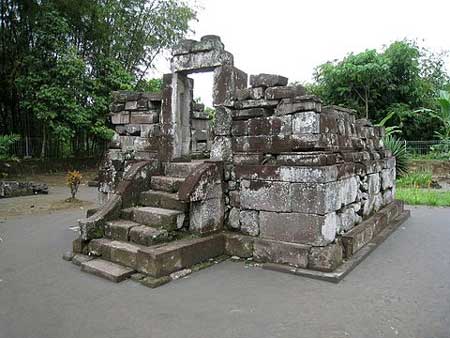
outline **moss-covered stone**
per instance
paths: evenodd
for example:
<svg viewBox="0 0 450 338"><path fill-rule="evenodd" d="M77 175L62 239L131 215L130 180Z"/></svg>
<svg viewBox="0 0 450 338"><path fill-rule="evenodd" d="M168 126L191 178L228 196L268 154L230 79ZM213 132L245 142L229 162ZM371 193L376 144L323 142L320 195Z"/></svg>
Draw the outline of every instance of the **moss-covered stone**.
<svg viewBox="0 0 450 338"><path fill-rule="evenodd" d="M165 276L157 278L152 277L148 276L138 281L143 285L152 288L156 288L167 283L171 281L171 279L169 276Z"/></svg>

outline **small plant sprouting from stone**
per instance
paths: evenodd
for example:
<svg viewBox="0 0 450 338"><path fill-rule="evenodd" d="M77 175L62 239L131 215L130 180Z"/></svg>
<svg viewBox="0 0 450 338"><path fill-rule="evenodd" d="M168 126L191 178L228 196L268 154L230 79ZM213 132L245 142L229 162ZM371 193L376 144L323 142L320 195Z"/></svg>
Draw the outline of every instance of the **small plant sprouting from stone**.
<svg viewBox="0 0 450 338"><path fill-rule="evenodd" d="M81 184L82 176L80 172L75 170L74 171L70 171L68 172L66 180L71 192L71 196L70 201L74 201L76 199L76 195L78 191L79 185Z"/></svg>

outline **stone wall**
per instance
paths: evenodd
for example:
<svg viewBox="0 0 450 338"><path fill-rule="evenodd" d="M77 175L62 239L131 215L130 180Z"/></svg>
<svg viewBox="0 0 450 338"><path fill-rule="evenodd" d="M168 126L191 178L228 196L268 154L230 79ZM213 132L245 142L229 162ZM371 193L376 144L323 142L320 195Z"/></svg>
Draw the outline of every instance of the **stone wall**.
<svg viewBox="0 0 450 338"><path fill-rule="evenodd" d="M107 199L109 195L121 180L127 169L132 162L158 158L160 145L160 127L161 97L161 93L142 93L122 91L112 93L113 101L110 108L110 121L114 128L115 132L111 142L101 165L99 173L99 185L100 199L102 202Z"/></svg>
<svg viewBox="0 0 450 338"><path fill-rule="evenodd" d="M317 97L306 95L302 86L288 86L288 79L278 75L258 74L250 77L250 88L238 90L235 98L217 109L211 158L224 161L226 169L225 177L227 212L226 219L229 230L256 238L254 252L255 257L260 260L331 271L342 262L344 249L340 237L381 209L394 201L395 159L383 146L382 139L384 132L383 128L375 127L365 120L356 120L354 111L334 106L323 106ZM308 257L320 257L325 249L328 259L318 263Z"/></svg>
<svg viewBox="0 0 450 338"><path fill-rule="evenodd" d="M164 166L169 162L190 161L194 152L210 152L210 163L197 168L206 172L193 172L182 185L183 201L190 203L190 228L201 234L220 231L224 220L226 225L226 250L228 254L244 257L254 257L257 261L284 264L297 268L306 268L323 271L332 271L372 240L403 213L403 205L395 201L395 159L383 145L384 128L374 126L367 120L355 118L355 111L337 106L324 106L319 98L306 94L304 87L288 85L288 78L279 75L261 74L250 76L250 87L247 87L247 74L233 66L233 58L217 36L207 36L198 41L188 40L175 50L171 65L173 73L164 75L162 95L125 92L115 92L111 111L111 120L116 132L101 170L99 189L105 197L112 192L133 162L158 158L158 165ZM213 101L216 111L213 129L210 133L204 107L193 102L193 81L187 75L200 71L214 71ZM201 193L193 193L191 182L196 182ZM214 188L210 196L204 195L212 181ZM211 176L207 173L212 167L221 169Z"/></svg>
<svg viewBox="0 0 450 338"><path fill-rule="evenodd" d="M192 108L191 123L191 140L192 144L191 145L193 154L205 154L210 152L211 146L211 120L209 114L205 110L205 104L194 103Z"/></svg>
<svg viewBox="0 0 450 338"><path fill-rule="evenodd" d="M16 197L21 196L33 195L40 194L48 194L48 185L46 184L29 182L9 181L0 181L0 198Z"/></svg>

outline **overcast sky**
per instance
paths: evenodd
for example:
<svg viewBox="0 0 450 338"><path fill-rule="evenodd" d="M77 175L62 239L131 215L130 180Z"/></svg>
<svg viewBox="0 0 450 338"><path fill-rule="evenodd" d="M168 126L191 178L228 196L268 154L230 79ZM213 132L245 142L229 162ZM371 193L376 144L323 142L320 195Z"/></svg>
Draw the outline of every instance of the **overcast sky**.
<svg viewBox="0 0 450 338"><path fill-rule="evenodd" d="M196 0L199 7L198 22L193 23L194 34L190 34L189 38L199 39L202 35L213 34L221 36L227 50L234 54L235 66L249 74L272 73L287 76L290 81L311 81L314 67L329 60L340 59L350 52L358 52L371 48L379 49L393 41L405 38L417 40L421 45L437 51L450 49L450 0L429 0L425 1L409 0L379 0L375 1L359 0L311 0L307 1L293 0ZM212 76L193 75L196 84L195 95L201 97L205 103L210 104L211 96ZM162 59L158 64L158 73L170 72L168 61Z"/></svg>

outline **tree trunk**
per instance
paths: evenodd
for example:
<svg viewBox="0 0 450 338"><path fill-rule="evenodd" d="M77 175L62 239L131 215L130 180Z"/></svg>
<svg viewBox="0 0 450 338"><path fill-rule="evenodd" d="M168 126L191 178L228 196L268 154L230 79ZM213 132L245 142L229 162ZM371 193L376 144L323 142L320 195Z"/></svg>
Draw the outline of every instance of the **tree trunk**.
<svg viewBox="0 0 450 338"><path fill-rule="evenodd" d="M369 111L368 94L368 90L366 87L365 94L365 115L366 119L369 119Z"/></svg>
<svg viewBox="0 0 450 338"><path fill-rule="evenodd" d="M46 136L47 138L46 131L46 126L44 122L43 127L43 132L42 130L43 135L41 151L40 157L43 158L41 159L45 158L46 141Z"/></svg>

